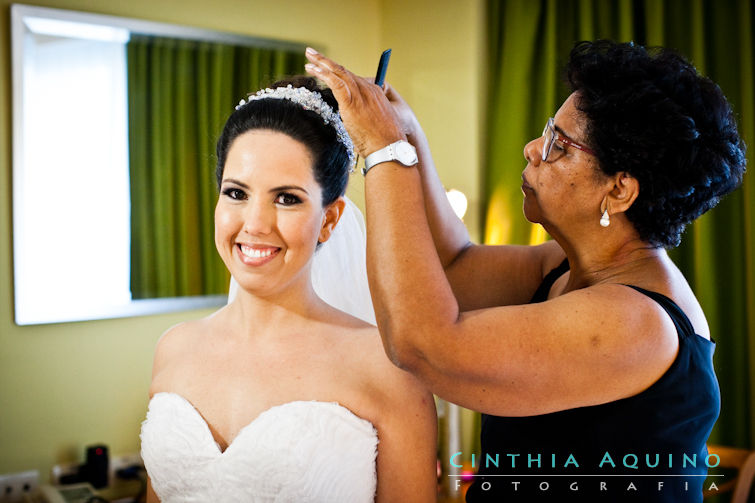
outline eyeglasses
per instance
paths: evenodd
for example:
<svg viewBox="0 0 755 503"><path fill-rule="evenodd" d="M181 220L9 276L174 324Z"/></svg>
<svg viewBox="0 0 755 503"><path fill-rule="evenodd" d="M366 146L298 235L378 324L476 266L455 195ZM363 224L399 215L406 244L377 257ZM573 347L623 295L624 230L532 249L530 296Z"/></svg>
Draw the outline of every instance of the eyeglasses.
<svg viewBox="0 0 755 503"><path fill-rule="evenodd" d="M554 145L558 141L562 143L576 148L592 155L595 155L592 150L582 145L572 141L565 137L560 135L554 128L554 120L551 116L548 120L542 134L544 141L542 153L542 161L548 162ZM550 159L552 161L556 159Z"/></svg>

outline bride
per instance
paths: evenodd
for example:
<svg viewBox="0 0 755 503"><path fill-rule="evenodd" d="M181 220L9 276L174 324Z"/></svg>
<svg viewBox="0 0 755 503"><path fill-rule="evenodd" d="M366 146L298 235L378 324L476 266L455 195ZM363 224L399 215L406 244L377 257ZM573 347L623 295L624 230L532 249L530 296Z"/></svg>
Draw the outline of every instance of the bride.
<svg viewBox="0 0 755 503"><path fill-rule="evenodd" d="M314 287L311 277L313 258L328 252L329 239L347 231L338 225L343 213L351 211L343 195L355 158L353 146L337 113L337 104L329 89L319 89L314 78L296 77L243 100L228 120L218 143L217 179L220 191L215 213L215 242L219 253L239 287L234 299L209 317L176 325L162 336L155 350L149 409L141 430L142 454L150 479L148 501L341 502L435 501L436 493L436 424L433 397L408 374L393 366L385 355L376 327L327 304L316 292L328 291L348 304L357 296L351 287L359 282L345 275L346 258Z"/></svg>

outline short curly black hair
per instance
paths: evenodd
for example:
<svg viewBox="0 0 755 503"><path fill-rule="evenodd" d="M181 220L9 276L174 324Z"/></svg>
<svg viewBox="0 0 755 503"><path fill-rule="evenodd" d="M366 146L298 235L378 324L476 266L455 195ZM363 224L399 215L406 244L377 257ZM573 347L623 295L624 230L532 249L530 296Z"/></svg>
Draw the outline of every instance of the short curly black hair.
<svg viewBox="0 0 755 503"><path fill-rule="evenodd" d="M716 205L720 198L740 186L745 169L745 146L739 136L731 107L720 89L714 82L698 73L693 65L672 50L661 48L646 49L640 45L599 40L579 43L572 49L565 71L567 81L577 98L576 105L586 118L585 136L588 144L595 152L601 170L608 175L624 171L638 180L640 188L638 197L626 214L643 240L656 247L678 247L685 226Z"/></svg>

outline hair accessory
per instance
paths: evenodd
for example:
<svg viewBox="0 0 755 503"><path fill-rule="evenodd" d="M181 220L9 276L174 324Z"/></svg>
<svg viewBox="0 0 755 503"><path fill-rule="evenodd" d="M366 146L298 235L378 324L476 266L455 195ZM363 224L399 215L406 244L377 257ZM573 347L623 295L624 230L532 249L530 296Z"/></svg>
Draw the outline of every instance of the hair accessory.
<svg viewBox="0 0 755 503"><path fill-rule="evenodd" d="M294 87L290 84L285 87L279 87L275 89L266 88L259 91L245 99L240 100L239 104L235 107L237 111L245 105L255 100L268 99L286 99L301 106L303 109L315 112L323 118L324 123L333 127L337 134L338 141L343 144L346 148L349 159L349 172L353 172L356 165L356 157L353 143L345 128L340 116L322 97L320 93L301 87Z"/></svg>
<svg viewBox="0 0 755 503"><path fill-rule="evenodd" d="M603 213L600 219L600 225L605 228L609 226L610 224L610 220L607 208Z"/></svg>

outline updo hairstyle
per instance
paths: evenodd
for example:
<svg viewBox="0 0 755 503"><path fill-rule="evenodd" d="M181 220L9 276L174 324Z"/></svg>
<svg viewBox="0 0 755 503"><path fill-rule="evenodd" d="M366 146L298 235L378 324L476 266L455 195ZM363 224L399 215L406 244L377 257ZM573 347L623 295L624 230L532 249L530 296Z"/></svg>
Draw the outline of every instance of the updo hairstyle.
<svg viewBox="0 0 755 503"><path fill-rule="evenodd" d="M287 99L266 98L251 101L233 112L226 123L217 144L217 157L216 174L218 190L221 184L226 160L232 143L239 135L252 130L269 130L283 133L304 144L312 155L313 162L314 177L322 189L322 205L327 206L344 194L349 178L349 157L346 147L338 140L336 132L332 125L325 124L322 117L316 112L307 110ZM338 111L338 104L330 89L320 87L314 78L305 76L296 76L273 83L270 88L285 87L289 84L293 87L303 87L311 91L318 92L334 111Z"/></svg>

